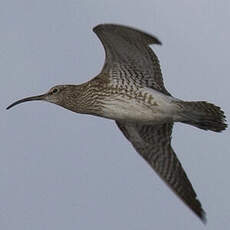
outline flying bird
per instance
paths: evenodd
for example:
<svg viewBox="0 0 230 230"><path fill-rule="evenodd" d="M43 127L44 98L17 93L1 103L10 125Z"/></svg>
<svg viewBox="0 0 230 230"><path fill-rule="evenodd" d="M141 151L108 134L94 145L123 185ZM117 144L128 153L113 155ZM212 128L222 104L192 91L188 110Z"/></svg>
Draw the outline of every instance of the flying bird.
<svg viewBox="0 0 230 230"><path fill-rule="evenodd" d="M217 106L205 101L186 101L173 97L167 90L164 85L158 58L150 47L151 44L162 44L156 37L136 29L126 26L111 24L102 24L95 27L93 30L99 38L103 45L105 50L105 63L100 73L91 80L79 85L58 85L53 87L46 93L38 96L28 97L17 101L10 105L7 109L25 101L41 100L56 104L74 112L84 114L89 114L114 120L121 131L124 135L131 143L137 152L142 156L161 178L190 209L204 222L206 221L205 212L186 174L171 145L171 139L173 126L174 122L180 122L191 125L204 130L210 130L216 132L220 132L226 129L224 112Z"/></svg>

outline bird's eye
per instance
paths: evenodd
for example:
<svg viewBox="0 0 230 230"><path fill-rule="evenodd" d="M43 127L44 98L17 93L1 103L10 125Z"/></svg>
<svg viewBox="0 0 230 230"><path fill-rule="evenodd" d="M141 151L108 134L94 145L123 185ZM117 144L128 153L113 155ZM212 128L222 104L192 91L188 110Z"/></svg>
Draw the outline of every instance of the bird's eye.
<svg viewBox="0 0 230 230"><path fill-rule="evenodd" d="M57 88L54 88L52 92L53 93L57 93L58 89L57 91Z"/></svg>

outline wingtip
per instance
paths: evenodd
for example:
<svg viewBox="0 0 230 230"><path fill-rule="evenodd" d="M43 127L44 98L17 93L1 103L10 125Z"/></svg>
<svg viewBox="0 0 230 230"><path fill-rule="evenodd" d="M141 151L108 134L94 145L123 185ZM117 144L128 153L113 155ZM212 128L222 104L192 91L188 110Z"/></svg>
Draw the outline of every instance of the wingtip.
<svg viewBox="0 0 230 230"><path fill-rule="evenodd" d="M96 33L101 30L105 29L105 27L110 28L108 27L115 29L127 29L131 31L135 31L145 36L146 40L148 44L153 44L162 45L162 42L156 37L152 35L141 30L135 28L131 26L126 26L121 24L105 23L101 23L103 24L99 24L94 27L93 27L92 31Z"/></svg>
<svg viewBox="0 0 230 230"><path fill-rule="evenodd" d="M205 226L207 223L207 217L205 212L202 208L200 215L199 216L200 219L203 223Z"/></svg>
<svg viewBox="0 0 230 230"><path fill-rule="evenodd" d="M197 200L199 205L197 206L189 206L189 208L191 208L195 215L201 220L204 225L206 225L207 221L207 218L206 213L202 207L200 201Z"/></svg>
<svg viewBox="0 0 230 230"><path fill-rule="evenodd" d="M92 28L93 32L96 32L97 28L101 25L103 24L99 24L97 25Z"/></svg>
<svg viewBox="0 0 230 230"><path fill-rule="evenodd" d="M162 45L162 43L158 38L154 37L155 39L155 44L160 45Z"/></svg>
<svg viewBox="0 0 230 230"><path fill-rule="evenodd" d="M103 23L99 24L93 27L92 31L93 29L93 32L97 33L96 32L104 27L105 26L114 25L116 24L108 23Z"/></svg>

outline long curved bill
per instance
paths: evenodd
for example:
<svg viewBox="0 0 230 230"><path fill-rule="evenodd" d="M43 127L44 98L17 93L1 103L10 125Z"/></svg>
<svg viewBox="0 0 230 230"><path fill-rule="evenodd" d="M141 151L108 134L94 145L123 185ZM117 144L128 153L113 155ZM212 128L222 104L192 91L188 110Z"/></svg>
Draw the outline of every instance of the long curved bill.
<svg viewBox="0 0 230 230"><path fill-rule="evenodd" d="M43 94L41 95L35 96L24 98L13 103L6 108L7 110L13 107L14 106L19 104L22 103L29 101L41 100L45 100L44 99L46 95L47 94Z"/></svg>

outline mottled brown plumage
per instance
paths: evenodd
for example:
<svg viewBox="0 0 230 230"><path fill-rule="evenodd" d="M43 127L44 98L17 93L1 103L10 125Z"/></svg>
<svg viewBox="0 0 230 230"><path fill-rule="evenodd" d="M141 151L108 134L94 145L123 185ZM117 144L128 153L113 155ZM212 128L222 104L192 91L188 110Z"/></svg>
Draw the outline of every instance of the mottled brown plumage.
<svg viewBox="0 0 230 230"><path fill-rule="evenodd" d="M17 104L28 101L35 100L44 100L61 106L74 112L99 116L115 120L119 128L137 151L149 164L164 181L193 212L203 221L205 221L205 213L189 180L181 164L175 154L171 146L171 135L174 122L183 122L205 130L211 130L217 132L224 130L227 126L225 122L225 117L223 111L218 107L212 104L205 102L186 102L178 99L171 96L169 92L165 89L158 59L155 54L149 46L151 44L161 44L158 39L144 32L125 26L109 24L105 24L97 26L93 29L102 42L105 50L106 56L104 65L100 74L91 80L80 85L63 85L55 86L46 93L42 95L27 98L17 101L9 106L8 109Z"/></svg>

